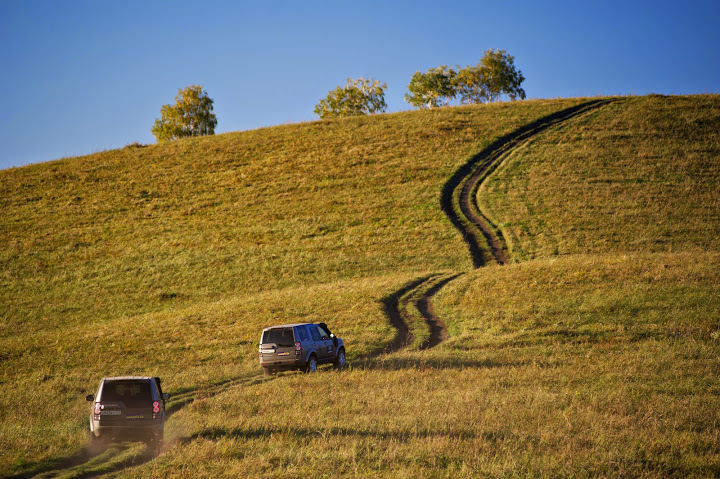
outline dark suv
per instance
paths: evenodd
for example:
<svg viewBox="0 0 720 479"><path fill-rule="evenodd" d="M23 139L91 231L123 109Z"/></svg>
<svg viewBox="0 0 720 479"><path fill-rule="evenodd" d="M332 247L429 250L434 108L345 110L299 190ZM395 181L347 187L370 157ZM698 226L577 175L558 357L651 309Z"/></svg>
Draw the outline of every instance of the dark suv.
<svg viewBox="0 0 720 479"><path fill-rule="evenodd" d="M161 449L164 431L165 413L165 401L170 397L162 392L160 377L131 377L105 377L100 383L96 395L89 395L85 398L93 403L90 415L90 437L93 444L106 439L111 440L117 438L145 440L157 453Z"/></svg>
<svg viewBox="0 0 720 479"><path fill-rule="evenodd" d="M346 363L345 349L343 341L330 332L326 324L304 323L300 324L290 324L265 328L262 332L259 349L260 363L266 376L278 370L303 370L307 372L315 372L319 364L332 363L339 369L343 368Z"/></svg>

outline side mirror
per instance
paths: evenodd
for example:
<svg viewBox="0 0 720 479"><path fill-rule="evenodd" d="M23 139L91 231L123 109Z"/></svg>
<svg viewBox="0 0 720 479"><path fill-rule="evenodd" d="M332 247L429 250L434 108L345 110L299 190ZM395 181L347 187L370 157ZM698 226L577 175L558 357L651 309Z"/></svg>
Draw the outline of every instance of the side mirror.
<svg viewBox="0 0 720 479"><path fill-rule="evenodd" d="M87 401L91 402L94 401L95 397L93 394L91 394L86 396L86 401Z"/></svg>
<svg viewBox="0 0 720 479"><path fill-rule="evenodd" d="M170 396L169 395L168 393L164 393L163 392L162 397L164 401L168 400Z"/></svg>

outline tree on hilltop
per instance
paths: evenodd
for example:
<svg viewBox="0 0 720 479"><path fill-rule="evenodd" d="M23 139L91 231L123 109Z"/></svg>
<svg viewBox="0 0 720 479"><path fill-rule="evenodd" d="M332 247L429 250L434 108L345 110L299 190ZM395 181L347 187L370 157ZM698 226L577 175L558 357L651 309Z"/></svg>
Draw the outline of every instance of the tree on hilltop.
<svg viewBox="0 0 720 479"><path fill-rule="evenodd" d="M161 106L161 119L156 118L152 131L158 142L167 141L187 137L209 135L213 135L217 120L213 110L213 101L200 85L191 85L183 89L179 89L173 105L169 104Z"/></svg>
<svg viewBox="0 0 720 479"><path fill-rule="evenodd" d="M424 73L416 72L413 76L408 86L409 94L405 94L405 101L418 108L432 108L446 105L458 95L462 103L479 103L494 102L500 100L503 95L509 96L512 100L525 98L525 92L520 86L525 79L521 72L514 66L514 58L504 50L490 49L485 51L483 56L477 65L454 69L445 65L430 69Z"/></svg>
<svg viewBox="0 0 720 479"><path fill-rule="evenodd" d="M526 97L525 92L520 86L525 79L521 72L514 65L514 57L508 54L505 50L490 49L485 51L481 60L477 65L464 68L459 71L456 79L455 86L457 93L460 97L462 103L482 103L498 101L506 93L513 101L517 98L523 99Z"/></svg>
<svg viewBox="0 0 720 479"><path fill-rule="evenodd" d="M320 100L313 111L322 119L329 118L362 115L384 112L387 107L384 97L384 91L388 85L375 80L362 78L354 79L348 78L345 86L340 86L329 92L325 98Z"/></svg>
<svg viewBox="0 0 720 479"><path fill-rule="evenodd" d="M405 101L418 108L433 108L446 105L456 94L455 85L457 73L454 69L443 65L438 67L427 70L424 74L418 71L413 75L408 88L411 94L404 94Z"/></svg>

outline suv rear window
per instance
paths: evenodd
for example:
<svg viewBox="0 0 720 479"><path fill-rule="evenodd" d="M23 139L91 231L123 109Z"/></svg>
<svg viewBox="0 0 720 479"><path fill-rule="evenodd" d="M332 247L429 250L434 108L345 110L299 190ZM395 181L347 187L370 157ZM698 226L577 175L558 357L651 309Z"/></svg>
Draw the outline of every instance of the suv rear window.
<svg viewBox="0 0 720 479"><path fill-rule="evenodd" d="M279 347L289 347L294 346L294 342L295 342L293 330L292 328L279 328L277 329L272 329L268 330L263 333L262 344L274 343Z"/></svg>
<svg viewBox="0 0 720 479"><path fill-rule="evenodd" d="M130 380L115 380L111 381L106 381L102 390L101 402L123 402L125 406L130 408L143 407L149 407L153 400L152 397L151 386L148 381Z"/></svg>

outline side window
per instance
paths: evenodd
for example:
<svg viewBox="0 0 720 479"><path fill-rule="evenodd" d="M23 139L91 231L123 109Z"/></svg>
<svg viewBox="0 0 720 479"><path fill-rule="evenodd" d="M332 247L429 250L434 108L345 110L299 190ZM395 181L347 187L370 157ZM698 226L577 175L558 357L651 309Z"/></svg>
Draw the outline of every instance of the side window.
<svg viewBox="0 0 720 479"><path fill-rule="evenodd" d="M330 338L330 334L329 330L321 326L318 326L319 331L323 340L331 339Z"/></svg>
<svg viewBox="0 0 720 479"><path fill-rule="evenodd" d="M296 332L297 336L301 342L305 342L309 341L309 337L306 326L299 326L297 327L296 328Z"/></svg>
<svg viewBox="0 0 720 479"><path fill-rule="evenodd" d="M315 325L311 325L307 327L310 329L310 330L312 337L314 341L319 341L321 340L320 335L318 331L318 327Z"/></svg>

